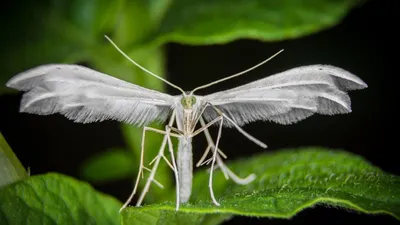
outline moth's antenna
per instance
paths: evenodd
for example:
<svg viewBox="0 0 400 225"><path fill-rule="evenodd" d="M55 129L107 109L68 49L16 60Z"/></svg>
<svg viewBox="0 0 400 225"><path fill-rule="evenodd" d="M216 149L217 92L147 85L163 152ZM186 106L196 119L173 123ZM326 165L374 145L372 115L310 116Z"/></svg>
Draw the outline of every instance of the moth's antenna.
<svg viewBox="0 0 400 225"><path fill-rule="evenodd" d="M141 65L137 63L132 59L117 46L106 34L105 37L120 53L131 62L145 72L161 80L172 87L176 88L177 89L183 93L185 95L185 91L176 85L157 75L141 66Z"/></svg>
<svg viewBox="0 0 400 225"><path fill-rule="evenodd" d="M283 51L283 49L273 55L267 59L256 65L250 68L235 74L229 76L216 81L210 83L205 85L200 86L192 90L190 94L191 95L196 91L200 89L204 89L205 88L221 82L228 80L246 73L252 70L253 70L269 61L279 54Z"/></svg>

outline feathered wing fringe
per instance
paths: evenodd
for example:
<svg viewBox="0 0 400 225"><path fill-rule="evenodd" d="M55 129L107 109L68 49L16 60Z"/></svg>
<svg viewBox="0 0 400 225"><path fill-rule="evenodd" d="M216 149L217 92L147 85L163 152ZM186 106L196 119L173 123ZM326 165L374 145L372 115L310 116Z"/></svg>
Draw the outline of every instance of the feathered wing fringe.
<svg viewBox="0 0 400 225"><path fill-rule="evenodd" d="M345 70L336 67L325 65L311 65L292 69L239 87L205 96L202 100L210 103L232 118L238 125L242 125L259 120L270 121L281 124L292 124L304 119L316 113L327 115L341 114L351 112L351 101L346 91L366 88L367 86L361 79ZM210 121L218 116L214 109L208 107L203 115L206 120ZM228 122L224 125L228 127L234 126Z"/></svg>
<svg viewBox="0 0 400 225"><path fill-rule="evenodd" d="M154 121L163 122L167 119L174 101L174 97L135 85L81 66L75 65L56 64L41 66L31 69L12 78L6 85L19 90L26 91L21 102L20 111L30 113L45 115L59 113L76 122L87 123L111 119L139 126L145 125Z"/></svg>

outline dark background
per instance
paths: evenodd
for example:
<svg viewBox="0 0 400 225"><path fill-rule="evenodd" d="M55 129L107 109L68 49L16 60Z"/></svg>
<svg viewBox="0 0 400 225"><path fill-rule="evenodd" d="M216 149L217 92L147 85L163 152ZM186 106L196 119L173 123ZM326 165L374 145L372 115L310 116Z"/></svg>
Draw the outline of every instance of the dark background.
<svg viewBox="0 0 400 225"><path fill-rule="evenodd" d="M283 53L262 67L243 76L208 88L196 94L206 94L237 86L293 67L310 64L330 64L341 67L357 75L369 85L367 89L350 92L353 112L345 115L327 116L315 115L296 124L288 126L259 122L247 125L243 128L256 137L267 143L269 147L266 151L275 151L282 148L309 146L319 146L344 149L362 156L375 165L390 173L400 175L400 169L398 165L397 148L391 148L389 143L397 141L388 137L389 133L384 127L384 121L388 121L396 111L395 106L397 102L394 95L389 95L389 82L395 82L389 61L392 57L389 51L396 49L396 42L390 40L397 25L395 14L389 13L393 2L375 0L367 3L351 11L339 25L316 34L294 40L270 43L247 40L240 40L224 45L202 46L191 46L176 44L167 44L167 77L170 81L187 90L245 69L263 60L281 49L286 49ZM8 143L25 166L30 168L32 174L37 174L54 171L78 177L80 164L90 156L111 147L123 147L124 143L117 122L110 121L84 125L74 123L59 115L41 116L18 113L19 102L22 94L14 95L0 95L1 114L0 119L0 129ZM317 207L300 213L291 220L269 219L254 219L243 217L236 217L227 224L249 223L254 224L284 224L315 223L332 224L360 222L367 224L385 224L398 222L393 218L388 216L360 214L332 208ZM224 129L221 145L230 158L245 157L264 150L253 144L235 130ZM125 180L108 185L95 185L99 190L109 193L124 201L131 191L130 180ZM201 153L195 150L204 148L204 141L197 139L194 143L195 158L199 157ZM392 113L385 114L386 102L391 102ZM168 86L166 91L171 94L179 94ZM385 124L393 128L398 127L392 122Z"/></svg>

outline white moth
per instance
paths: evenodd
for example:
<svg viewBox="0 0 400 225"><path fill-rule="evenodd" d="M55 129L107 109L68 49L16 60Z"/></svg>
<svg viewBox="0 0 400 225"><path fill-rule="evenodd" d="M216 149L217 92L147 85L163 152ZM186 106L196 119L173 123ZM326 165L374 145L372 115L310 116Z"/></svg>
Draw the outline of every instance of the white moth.
<svg viewBox="0 0 400 225"><path fill-rule="evenodd" d="M256 179L254 173L245 178L240 178L224 164L222 158L226 158L225 154L218 148L223 126L235 128L249 139L265 149L267 146L243 130L240 126L259 120L275 122L281 124L293 124L316 113L330 115L351 112L350 99L346 91L366 88L367 86L360 78L342 69L327 65L312 65L295 68L228 90L204 96L194 95L195 91L243 74L263 64L279 53L251 68L187 92L144 68L132 60L107 37L106 37L116 49L139 68L182 92L181 96L173 96L144 88L82 66L62 64L42 65L17 75L8 82L6 86L26 92L21 100L20 111L42 115L59 113L76 122L87 123L110 119L144 127L141 146L140 166L133 192L121 209L127 207L137 190L140 178L146 169L151 172L136 205L140 206L152 182L162 187L154 178L161 159L169 165L175 174L176 184L176 211L181 203L186 203L190 199L192 184L192 138L203 132L209 144L197 165L211 164L209 179L209 188L211 199L216 206L220 205L213 194L213 172L218 166L228 180L230 178L238 184L245 185ZM144 166L144 145L146 131L152 131L165 135L158 154L152 161L152 170ZM164 122L170 117L164 131L146 126L153 121ZM217 138L215 144L207 130L212 125L219 125ZM175 160L171 137L179 138L177 155ZM164 151L168 143L170 160L165 156ZM200 121L201 127L195 128ZM210 153L210 158L205 160Z"/></svg>

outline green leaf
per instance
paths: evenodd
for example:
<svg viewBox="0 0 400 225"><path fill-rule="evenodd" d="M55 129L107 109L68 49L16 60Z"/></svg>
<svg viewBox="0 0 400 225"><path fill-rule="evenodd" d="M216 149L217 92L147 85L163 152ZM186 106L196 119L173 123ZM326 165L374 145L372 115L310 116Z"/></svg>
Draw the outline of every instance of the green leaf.
<svg viewBox="0 0 400 225"><path fill-rule="evenodd" d="M112 197L98 192L88 184L60 174L51 173L43 175L33 176L28 179L7 186L0 190L0 224L5 225L38 224L55 224L59 225L82 224L93 224L115 225L120 224L119 209L122 204Z"/></svg>
<svg viewBox="0 0 400 225"><path fill-rule="evenodd" d="M178 224L203 224L203 220L212 221L206 224L217 224L218 219L228 218L232 215L252 216L276 218L290 218L302 210L319 204L344 208L370 214L388 214L400 220L400 177L386 173L375 167L360 157L352 154L337 150L328 150L317 148L299 150L284 150L274 153L256 155L248 159L238 160L228 164L231 170L244 177L252 173L257 174L257 179L251 183L243 186L235 184L230 180L226 181L220 171L216 171L213 184L215 195L221 206L213 205L209 196L209 191L205 184L208 184L208 175L204 170L195 175L193 192L191 201L187 204L182 205L179 213L175 213L175 206L173 201L145 206L140 208L130 207L123 212L123 218L124 224L133 224L133 220L150 221L146 224L166 224L181 220ZM171 200L175 196L171 194Z"/></svg>
<svg viewBox="0 0 400 225"><path fill-rule="evenodd" d="M6 22L0 21L0 25L6 29L8 35L0 36L0 43L5 43L0 54L0 58L5 66L0 76L0 92L10 92L15 90L4 87L5 83L13 76L20 72L42 64L53 63L86 63L90 66L94 65L97 58L102 57L102 67L113 67L108 61L113 61L109 55L100 53L104 53L104 49L111 46L103 36L109 34L119 46L130 46L146 37L156 24L155 21L161 17L154 14L163 12L158 7L154 7L155 2L149 3L143 0L135 1L119 0L115 1L97 0L52 1L19 2L26 6L22 8L17 4L10 8Z"/></svg>
<svg viewBox="0 0 400 225"><path fill-rule="evenodd" d="M155 90L162 91L164 90L164 83L158 79L146 73L133 64L124 57L110 44L106 43L100 48L96 52L92 58L91 65L98 70L102 72L123 80L148 88ZM160 47L157 48L136 48L130 52L129 49L124 48L121 50L125 51L128 56L147 69L164 78L165 70L165 64L164 49Z"/></svg>
<svg viewBox="0 0 400 225"><path fill-rule="evenodd" d="M25 169L9 146L1 133L0 134L0 188L4 186L26 178L28 177L28 175Z"/></svg>
<svg viewBox="0 0 400 225"><path fill-rule="evenodd" d="M90 182L101 183L127 178L134 177L135 167L137 167L132 158L132 154L128 151L124 149L111 149L104 152L102 152L88 159L83 165L81 171L82 177Z"/></svg>
<svg viewBox="0 0 400 225"><path fill-rule="evenodd" d="M144 209L139 208L139 209L133 211L127 212L122 212L123 218L122 224L127 225L136 225L139 220L141 225L168 225L172 224L177 225L213 225L220 224L225 221L231 218L231 215L224 213L210 214L206 214L200 211L196 212L176 212L172 210L157 209L143 208Z"/></svg>
<svg viewBox="0 0 400 225"><path fill-rule="evenodd" d="M4 23L4 27L9 26L8 35L2 35L0 38L1 43L8 43L3 46L0 54L0 58L3 63L3 71L0 76L0 92L13 90L5 87L5 83L14 75L32 67L47 63L55 62L60 63L68 61L76 61L86 57L83 50L82 35L77 35L80 33L69 27L64 21L60 21L50 4L41 1L29 2L20 2L25 4L23 8L19 7L20 4L14 4L18 7L11 7L7 17L8 23Z"/></svg>
<svg viewBox="0 0 400 225"><path fill-rule="evenodd" d="M227 0L176 0L171 3L164 17L157 30L148 39L149 43L158 44L172 41L189 44L207 44L224 43L241 38L248 38L266 41L274 41L300 37L311 34L330 27L340 22L343 17L356 5L363 1L355 0L311 0L307 1L289 0L272 1L258 0L238 0L234 2Z"/></svg>

